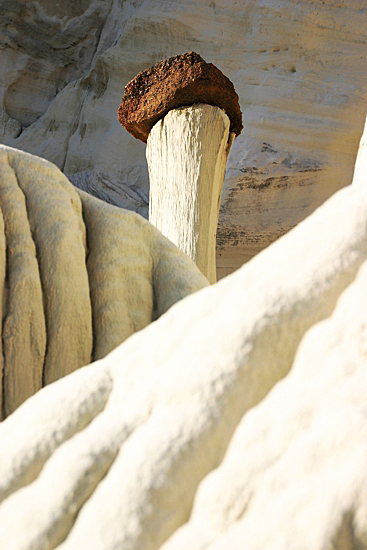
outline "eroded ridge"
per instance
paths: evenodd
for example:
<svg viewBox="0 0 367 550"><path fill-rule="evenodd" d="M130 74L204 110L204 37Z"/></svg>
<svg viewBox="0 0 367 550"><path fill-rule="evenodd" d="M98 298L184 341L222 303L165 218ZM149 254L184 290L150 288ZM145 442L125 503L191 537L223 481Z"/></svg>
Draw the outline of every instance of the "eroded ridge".
<svg viewBox="0 0 367 550"><path fill-rule="evenodd" d="M353 521L354 537L359 542L365 535L365 486L358 482L365 470L365 429L359 429L365 414L364 370L354 367L365 362L365 325L363 315L354 316L354 308L359 306L358 294L365 285L365 273L351 286L367 256L367 194L351 186L336 194L310 217L230 277L175 304L154 323L135 333L106 357L75 372L38 392L0 425L0 442L5 450L0 456L13 455L23 462L23 483L15 483L0 507L0 546L18 548L58 548L68 550L92 547L103 550L120 548L157 550L167 541L167 549L187 548L193 535L193 549L243 547L243 531L251 549L275 547L264 538L273 535L272 518L284 519L292 534L303 518L308 531L312 515L307 515L310 499L302 500L305 485L302 481L314 457L324 473L330 468L330 454L320 443L342 452L338 457L338 475L348 468L351 489L343 503L333 517L338 492L331 489L326 513L316 514L322 542L317 548L327 544ZM30 484L31 457L36 455L35 446L50 448L46 462ZM283 506L288 490L294 488L299 480L301 507ZM231 449L245 445L245 455L234 461L239 475L226 481L232 472ZM195 497L193 518L205 519L205 530L197 538L196 523L179 530L189 519ZM330 410L342 419L343 439L338 429L329 429ZM11 459L0 470L5 480L18 475ZM154 276L159 278L166 260L170 266L169 253L156 264ZM317 342L325 343L320 352L320 363L311 361ZM77 391L76 408L69 407L68 389ZM289 381L268 393L292 369ZM256 532L267 511L267 529ZM250 452L258 442L262 461ZM208 500L216 514L204 515ZM223 463L211 484L209 473ZM271 506L262 488L270 485ZM351 362L345 350L354 350L352 341L357 344ZM243 422L251 428L250 438L241 428ZM70 425L76 436L62 436ZM322 492L322 486L317 479L309 480ZM257 434L255 416L264 430ZM59 443L53 446L54 434L60 433ZM77 428L72 426L76 418L84 419ZM336 486L332 470L330 474L331 486ZM301 448L302 461L293 449ZM222 496L223 487L228 487L230 494ZM311 329L318 321L328 319L322 324ZM35 444L33 439L35 433L41 434ZM240 467L246 462L248 475ZM347 431L353 425L353 439ZM343 443L353 440L350 449ZM181 275L186 266L180 262ZM24 429L33 424L33 432ZM81 415L84 406L89 412Z"/></svg>
<svg viewBox="0 0 367 550"><path fill-rule="evenodd" d="M137 214L107 204L76 189L54 165L42 159L8 147L0 146L0 286L3 321L2 332L2 416L7 416L44 385L54 381L97 359L103 357L133 333L143 328L178 300L208 283L191 261L182 254L152 226ZM165 287L161 284L160 277L167 281ZM184 276L179 268L184 266ZM160 275L157 279L157 265Z"/></svg>

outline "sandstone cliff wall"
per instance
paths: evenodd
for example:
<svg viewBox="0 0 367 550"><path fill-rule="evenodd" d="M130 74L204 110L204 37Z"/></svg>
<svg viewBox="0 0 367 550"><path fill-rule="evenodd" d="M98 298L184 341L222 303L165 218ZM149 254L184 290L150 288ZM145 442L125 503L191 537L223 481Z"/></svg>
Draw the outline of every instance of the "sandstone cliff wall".
<svg viewBox="0 0 367 550"><path fill-rule="evenodd" d="M339 188L350 183L358 143L362 130L367 98L367 74L365 70L365 56L367 37L367 9L364 0L348 0L316 2L309 0L230 0L160 1L138 0L123 3L117 0L72 2L63 0L57 3L49 1L1 0L0 11L4 23L1 30L1 82L0 89L2 142L44 157L59 166L77 186L106 200L146 215L148 202L148 180L144 146L126 133L117 122L116 113L126 83L140 71L165 57L194 50L219 67L234 83L239 94L245 127L243 133L235 142L229 160L222 199L217 245L218 277L230 272L299 222Z"/></svg>

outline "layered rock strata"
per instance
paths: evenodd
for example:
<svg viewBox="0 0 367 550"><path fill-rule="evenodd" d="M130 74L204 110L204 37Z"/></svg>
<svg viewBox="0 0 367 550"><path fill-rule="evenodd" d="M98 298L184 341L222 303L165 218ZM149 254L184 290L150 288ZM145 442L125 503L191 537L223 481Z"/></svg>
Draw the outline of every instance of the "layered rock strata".
<svg viewBox="0 0 367 550"><path fill-rule="evenodd" d="M218 67L234 84L239 96L245 129L232 148L223 189L217 239L218 277L231 272L298 223L341 187L351 182L355 158L366 112L367 88L365 57L367 39L366 8L364 0L341 2L301 0L258 0L174 1L169 0L122 2L115 0L84 2L19 1L2 3L2 31L0 96L1 110L0 138L4 143L44 157L59 166L77 186L110 202L136 211L147 217L149 187L144 145L122 130L115 116L124 86L137 74L162 59L193 50Z"/></svg>

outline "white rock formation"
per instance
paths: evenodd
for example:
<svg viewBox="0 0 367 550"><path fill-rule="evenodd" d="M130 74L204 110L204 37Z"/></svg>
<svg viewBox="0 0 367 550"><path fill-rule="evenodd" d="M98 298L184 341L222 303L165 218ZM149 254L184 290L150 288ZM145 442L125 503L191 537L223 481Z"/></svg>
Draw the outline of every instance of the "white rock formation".
<svg viewBox="0 0 367 550"><path fill-rule="evenodd" d="M205 478L198 489L190 521L182 527L160 550L243 550L292 550L296 548L319 549L329 548L358 550L367 547L367 433L366 410L367 380L366 366L367 352L367 262L364 263L356 280L342 295L331 317L310 329L301 342L290 374L275 387L261 404L251 410L240 423L232 439L222 464Z"/></svg>
<svg viewBox="0 0 367 550"><path fill-rule="evenodd" d="M366 111L367 77L365 62L367 32L365 0L313 2L309 0L214 0L175 0L94 1L4 0L2 4L1 76L0 83L2 142L36 154L55 163L81 188L112 202L148 215L148 178L144 146L121 129L116 114L125 84L140 71L167 57L194 50L221 69L233 82L240 97L245 129L232 148L224 184L217 242L219 278L230 272L299 222L338 189L351 182L355 157Z"/></svg>
<svg viewBox="0 0 367 550"><path fill-rule="evenodd" d="M172 110L154 125L148 137L146 153L149 171L150 185L149 221L184 252L189 255L211 283L216 282L216 237L221 193L228 155L235 136L229 133L230 121L223 109L209 105L198 104L190 107L184 107Z"/></svg>
<svg viewBox="0 0 367 550"><path fill-rule="evenodd" d="M0 488L3 501L0 507L0 546L13 550L38 549L157 549L165 543L167 548L243 548L290 548L301 547L306 539L306 548L359 548L366 544L366 489L365 364L366 355L365 290L367 273L367 188L355 185L338 192L308 218L230 277L179 302L158 320L129 338L106 357L38 391L0 425ZM294 370L265 398L270 389L289 372L295 357ZM197 488L202 480L189 524L178 530L189 518ZM203 521L203 532L197 535L198 521ZM223 464L206 479L207 474L220 465L229 445ZM241 470L233 479L231 466ZM361 264L364 270L352 285ZM331 317L323 323L305 332L319 321Z"/></svg>
<svg viewBox="0 0 367 550"><path fill-rule="evenodd" d="M45 383L51 382L94 360L104 356L129 336L144 327L164 312L176 301L207 284L195 265L152 226L137 214L114 207L76 189L54 165L43 159L0 145L0 288L3 320L2 331L3 381L4 411L6 416Z"/></svg>

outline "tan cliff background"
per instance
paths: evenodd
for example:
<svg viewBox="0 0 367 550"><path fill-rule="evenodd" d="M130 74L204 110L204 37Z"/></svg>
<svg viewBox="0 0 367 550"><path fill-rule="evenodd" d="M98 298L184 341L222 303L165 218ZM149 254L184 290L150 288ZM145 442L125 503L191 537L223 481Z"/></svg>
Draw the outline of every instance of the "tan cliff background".
<svg viewBox="0 0 367 550"><path fill-rule="evenodd" d="M133 138L118 124L116 112L125 86L138 72L167 57L193 50L217 66L232 80L239 95L245 128L233 146L228 163L221 204L217 241L217 266L219 278L233 271L308 215L338 189L350 183L367 107L367 73L366 69L367 9L364 0L297 0L143 1L26 1L2 0L0 4L1 26L0 52L1 142L48 159L57 165L76 186L107 201L147 216L149 187L144 145Z"/></svg>

